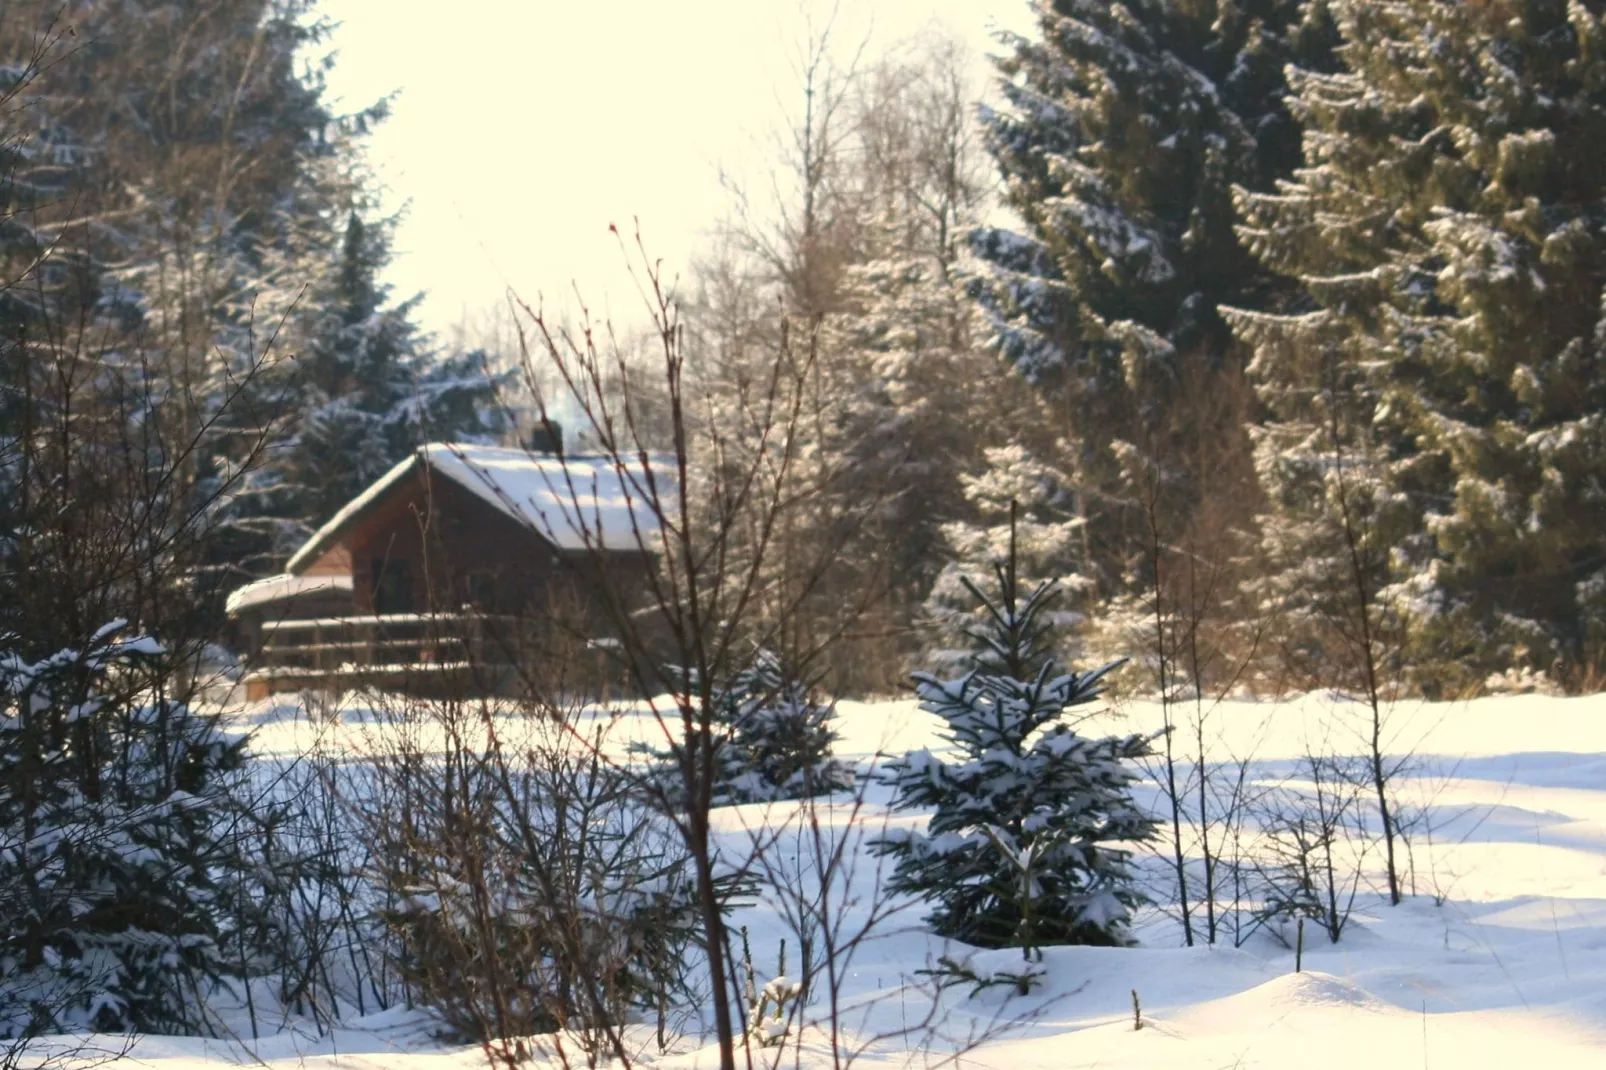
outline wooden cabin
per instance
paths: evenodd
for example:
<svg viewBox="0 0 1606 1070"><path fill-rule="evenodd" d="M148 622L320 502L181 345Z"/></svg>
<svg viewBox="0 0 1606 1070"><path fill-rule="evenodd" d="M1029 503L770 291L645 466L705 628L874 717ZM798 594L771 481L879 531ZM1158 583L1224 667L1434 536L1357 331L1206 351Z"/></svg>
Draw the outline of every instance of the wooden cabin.
<svg viewBox="0 0 1606 1070"><path fill-rule="evenodd" d="M341 690L365 686L418 694L505 694L533 672L616 660L615 602L622 593L645 591L659 527L639 488L607 459L439 442L421 447L335 514L288 561L285 572L233 591L227 603L236 649L244 661L247 698L307 689Z"/></svg>

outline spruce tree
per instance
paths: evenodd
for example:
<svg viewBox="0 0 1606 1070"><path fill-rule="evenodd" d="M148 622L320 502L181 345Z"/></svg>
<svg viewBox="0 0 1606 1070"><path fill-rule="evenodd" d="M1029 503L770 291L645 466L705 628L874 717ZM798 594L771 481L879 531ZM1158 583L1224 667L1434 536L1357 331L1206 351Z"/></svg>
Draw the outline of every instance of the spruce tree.
<svg viewBox="0 0 1606 1070"><path fill-rule="evenodd" d="M731 805L818 796L849 788L854 784L853 770L831 756L837 736L832 724L834 708L815 699L816 685L789 668L780 656L760 647L748 662L711 687L710 700L713 759L712 804ZM640 746L636 750L649 758L647 777L660 801L682 806L685 786L680 764L684 751L678 744L664 749ZM667 671L690 690L699 688L697 673L672 668Z"/></svg>
<svg viewBox="0 0 1606 1070"><path fill-rule="evenodd" d="M347 217L336 270L308 301L307 344L297 359L303 407L293 431L295 452L290 474L299 496L297 513L314 523L332 514L388 468L409 443L399 406L411 393L411 364L417 360L418 332L412 321L418 298L387 306L387 290L379 276L388 259L384 230L368 225L354 212Z"/></svg>
<svg viewBox="0 0 1606 1070"><path fill-rule="evenodd" d="M299 358L303 407L295 433L295 456L289 476L299 488L301 516L317 524L431 435L483 437L497 424L491 381L471 354L443 361L412 321L422 294L394 303L381 276L390 259L389 222L365 223L355 212L348 217L337 268L321 291L311 296L307 348Z"/></svg>
<svg viewBox="0 0 1606 1070"><path fill-rule="evenodd" d="M814 700L810 684L787 669L780 658L771 651L759 650L752 664L736 674L718 698L725 738L719 748L720 775L715 790L716 800L737 803L760 802L828 794L853 786L851 770L830 756L837 736L830 723L835 710Z"/></svg>
<svg viewBox="0 0 1606 1070"><path fill-rule="evenodd" d="M917 59L886 63L871 73L859 110L855 151L861 215L854 260L841 275L841 311L825 320L822 340L840 367L840 420L826 447L846 455L853 473L847 493L881 490L883 499L867 524L869 540L891 548L885 559L888 624L898 629L935 582L944 558L943 523L968 513L959 477L977 466L983 446L1002 445L1013 428L1001 427L991 418L1011 385L995 381L978 310L963 290L964 235L985 212L990 199L987 162L974 137L971 89L958 46L938 41L925 45Z"/></svg>
<svg viewBox="0 0 1606 1070"><path fill-rule="evenodd" d="M1240 335L1255 346L1254 373L1271 418L1260 438L1260 468L1274 507L1266 534L1299 569L1283 586L1308 591L1333 532L1343 524L1346 491L1370 535L1365 561L1380 604L1409 636L1416 682L1429 690L1457 690L1514 665L1544 670L1583 663L1602 643L1606 504L1595 486L1606 441L1599 415L1606 400L1605 245L1600 241L1606 72L1601 4L1553 0L1488 4L1413 1L1378 5L1346 0L1332 5L1343 33L1345 73L1295 75L1296 112L1308 128L1304 167L1276 194L1241 193L1245 240L1267 266L1301 282L1309 302L1280 316L1235 315Z"/></svg>
<svg viewBox="0 0 1606 1070"><path fill-rule="evenodd" d="M1006 52L998 64L1006 107L982 112L987 143L1005 180L1005 197L1025 226L979 228L971 244L990 270L976 284L1004 360L1051 396L1070 442L1072 467L1085 491L1100 498L1089 533L1095 576L1105 594L1118 590L1125 564L1141 545L1142 531L1113 443L1144 445L1166 429L1168 408L1182 383L1200 383L1198 374L1182 374L1184 361L1219 368L1239 359L1219 305L1262 307L1279 303L1288 286L1250 257L1234 235L1231 188L1266 189L1298 161L1298 129L1285 107L1282 69L1290 60L1323 66L1333 38L1322 0L1175 3L1163 0L1037 0L1035 36L1003 35ZM1184 511L1194 505L1185 495L1167 507Z"/></svg>
<svg viewBox="0 0 1606 1070"><path fill-rule="evenodd" d="M226 527L207 572L219 580L260 552L268 540L252 521L263 505L235 501L243 475L294 408L285 366L294 350L293 309L330 248L329 220L358 195L358 171L349 165L353 146L384 106L338 115L324 96L324 66L304 62L329 30L309 0L180 0L166 5L79 3L52 10L28 3L0 9L0 69L26 69L31 44L59 31L65 44L37 65L15 108L28 118L25 152L36 175L52 179L25 219L54 252L53 278L75 257L97 265L93 285L53 328L59 348L117 354L121 366L142 368L158 398L169 390L192 406L184 430L199 446L177 475L192 489L194 512L217 516Z"/></svg>
<svg viewBox="0 0 1606 1070"><path fill-rule="evenodd" d="M381 279L389 258L388 222L362 220L365 176L354 155L364 135L386 114L386 102L343 115L326 98L323 66L303 60L329 33L312 0L182 0L171 4L80 4L63 12L78 47L64 47L33 68L25 93L10 102L27 120L27 181L6 191L8 201L45 179L33 210L5 218L14 238L29 227L57 254L53 277L75 256L96 264L92 291L63 323L89 322L98 346L135 354L156 380L192 399L202 449L184 474L194 482L196 510L215 514L221 526L210 571L224 581L271 569L333 510L425 436L499 436L488 381L475 354L439 354L413 324L416 300L393 303ZM48 29L34 4L0 10L0 70L27 70L28 45ZM153 69L162 72L160 93L151 91ZM270 463L253 470L268 441Z"/></svg>
<svg viewBox="0 0 1606 1070"><path fill-rule="evenodd" d="M918 637L907 626L944 564L943 522L967 514L958 476L981 466L981 447L1005 445L1016 428L994 419L1022 385L992 374L996 364L983 345L983 324L962 286L966 233L990 208L988 165L976 142L967 59L955 43L926 37L881 63L850 73L832 70L826 51L815 51L794 136L802 155L785 165L801 186L796 203L776 205L786 222L767 232L745 219L721 257L701 267L687 318L712 377L711 421L727 439L720 451L740 454L764 439L747 431L767 362L778 352L776 303L791 317L787 366L806 355L809 369L785 494L797 504L777 533L775 562L828 555L829 565L807 594L794 594L782 580L785 647L800 647L840 629L844 613L852 613L860 639L833 659L838 681L857 691L894 688Z"/></svg>
<svg viewBox="0 0 1606 1070"><path fill-rule="evenodd" d="M1130 797L1136 771L1128 764L1150 753L1146 736L1098 737L1082 735L1063 720L1070 709L1095 701L1114 663L1088 672L1064 671L1053 656L1051 607L1057 590L1051 581L1023 588L1014 553L996 567L997 591L990 597L968 585L987 613L985 623L974 630L971 670L951 680L920 672L914 677L921 708L941 719L956 756L947 760L922 749L888 765L898 808L932 808L927 830L886 837L872 846L897 860L888 888L924 898L936 907L929 920L939 934L982 947L1018 946L1028 949L1057 944L1124 945L1132 911L1142 898L1127 867L1128 851L1111 843L1141 841L1153 835L1154 823Z"/></svg>
<svg viewBox="0 0 1606 1070"><path fill-rule="evenodd" d="M116 621L94 634L84 646L34 661L20 654L15 636L0 635L0 949L0 1037L24 1037L63 1030L184 1032L207 1027L198 998L235 972L229 945L230 890L245 864L229 831L231 807L246 741L220 732L213 720L148 689L160 679L163 650L150 639L118 639Z"/></svg>
<svg viewBox="0 0 1606 1070"><path fill-rule="evenodd" d="M987 427L977 402L985 396L972 385L988 372L974 337L972 309L952 279L952 263L939 256L889 245L881 258L850 268L846 274L848 313L832 320L829 343L839 348L844 366L855 371L843 385L841 415L826 448L841 451L853 475L853 487L873 486L882 500L868 521L871 537L891 544L887 581L894 613L903 613L929 590L942 557L944 519L965 512L959 477L971 463L976 430Z"/></svg>

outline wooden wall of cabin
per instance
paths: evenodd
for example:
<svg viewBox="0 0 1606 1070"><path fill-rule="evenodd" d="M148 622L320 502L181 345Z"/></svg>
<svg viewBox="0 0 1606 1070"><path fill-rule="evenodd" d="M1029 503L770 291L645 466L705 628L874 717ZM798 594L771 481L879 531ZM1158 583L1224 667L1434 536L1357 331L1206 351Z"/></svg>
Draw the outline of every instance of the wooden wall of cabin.
<svg viewBox="0 0 1606 1070"><path fill-rule="evenodd" d="M657 565L651 556L638 553L616 553L601 559L586 551L566 553L565 564L582 588L593 592L585 614L585 634L596 639L618 638L616 614L620 609L631 614L634 642L640 645L630 652L640 663L637 667L644 679L654 679L662 665L682 661L671 647L667 623L658 613L633 611L650 609L654 604L652 574ZM625 605L611 608L603 600L608 594L623 599Z"/></svg>

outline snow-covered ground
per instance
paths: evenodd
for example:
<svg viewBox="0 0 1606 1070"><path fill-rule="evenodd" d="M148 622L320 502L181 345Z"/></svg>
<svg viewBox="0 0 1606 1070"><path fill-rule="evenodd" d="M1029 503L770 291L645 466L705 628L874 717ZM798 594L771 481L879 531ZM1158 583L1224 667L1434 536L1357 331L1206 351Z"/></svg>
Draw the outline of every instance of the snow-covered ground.
<svg viewBox="0 0 1606 1070"><path fill-rule="evenodd" d="M1174 910L1151 909L1139 920L1139 948L1057 948L1043 954L1044 984L1027 996L951 988L934 1009L916 974L942 954L964 954L923 932L918 907L890 917L855 954L842 989L850 1047L868 1064L932 1066L947 1061L1006 1070L1107 1068L1606 1067L1606 696L1570 699L1518 695L1453 704L1403 706L1389 713L1391 751L1414 755L1399 785L1400 799L1415 821L1411 851L1414 894L1393 908L1381 893L1380 854L1370 852L1350 925L1336 945L1308 926L1301 974L1292 950L1264 929L1242 946L1184 947ZM432 1068L485 1065L478 1049L443 1047L416 1013L390 1012L350 1022L327 1038L291 1030L256 1042L145 1037L132 1049L129 1063L174 1070L223 1065ZM1230 702L1207 713L1213 757L1250 759L1251 779L1287 781L1309 749L1359 751L1358 711L1315 695L1281 703ZM882 753L935 744L932 722L909 702L843 703L839 754L867 763ZM294 754L316 736L341 748L361 749L381 729L355 709L316 725L280 705L241 710L261 754ZM857 846L888 823L919 818L887 812L885 789L873 788L849 830L846 803L821 810L822 823ZM734 921L749 928L757 970L767 976L786 930L773 902L741 910ZM791 807L722 810L719 829L732 849L796 816ZM851 851L853 884L836 899L851 922L863 917L873 889L877 860ZM1098 717L1089 730L1153 729L1162 715L1153 703L1131 702ZM713 1051L690 1042L663 1056L643 1038L643 1061L666 1067L713 1066ZM831 1065L823 1036L804 1033L802 1064ZM997 951L971 960L981 969L1018 970L1019 951ZM1156 855L1142 867L1154 890L1167 889L1164 860ZM796 866L795 834L783 832L772 852ZM1141 1002L1143 1029L1133 1028L1133 992Z"/></svg>

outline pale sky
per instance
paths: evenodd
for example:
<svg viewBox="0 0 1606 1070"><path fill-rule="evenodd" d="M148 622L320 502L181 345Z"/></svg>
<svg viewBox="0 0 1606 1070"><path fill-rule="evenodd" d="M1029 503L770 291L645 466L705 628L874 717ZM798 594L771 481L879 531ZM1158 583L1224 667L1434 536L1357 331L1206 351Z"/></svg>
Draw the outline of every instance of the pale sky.
<svg viewBox="0 0 1606 1070"><path fill-rule="evenodd" d="M720 168L762 177L772 133L801 99L796 71L806 17L819 22L830 14L831 0L457 0L447 4L407 0L328 0L323 12L340 23L331 93L350 107L399 90L392 117L371 138L369 158L395 207L406 206L391 280L400 294L428 291L420 322L435 331L500 301L509 284L529 299L566 300L576 282L595 308L633 304L609 223L628 233L638 217L651 253L681 268L730 201L719 183ZM845 51L867 42L867 56L928 28L966 42L982 76L993 26L1029 26L1027 0L840 0L834 35Z"/></svg>

